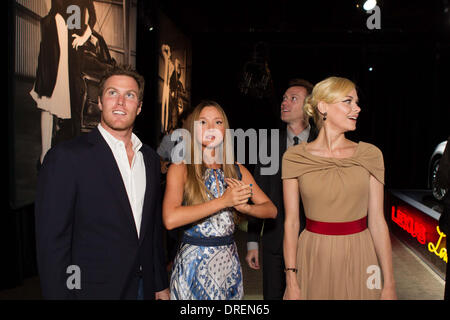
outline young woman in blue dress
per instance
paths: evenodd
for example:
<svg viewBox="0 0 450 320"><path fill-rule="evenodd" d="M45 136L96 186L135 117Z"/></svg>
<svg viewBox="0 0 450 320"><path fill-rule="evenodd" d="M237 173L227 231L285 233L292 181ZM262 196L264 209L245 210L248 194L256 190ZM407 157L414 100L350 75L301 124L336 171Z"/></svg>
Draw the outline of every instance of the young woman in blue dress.
<svg viewBox="0 0 450 320"><path fill-rule="evenodd" d="M170 165L167 175L166 189L163 204L163 222L168 230L183 227L183 237L173 265L170 283L171 299L180 300L223 300L242 299L244 294L243 289L242 272L236 245L233 238L238 213L263 218L276 218L277 208L258 186L250 173L243 165L235 163L229 136L225 134L229 126L224 110L215 101L204 101L195 108L185 123L185 128L189 131L190 137L185 145L191 147L182 163ZM251 200L252 204L247 203Z"/></svg>

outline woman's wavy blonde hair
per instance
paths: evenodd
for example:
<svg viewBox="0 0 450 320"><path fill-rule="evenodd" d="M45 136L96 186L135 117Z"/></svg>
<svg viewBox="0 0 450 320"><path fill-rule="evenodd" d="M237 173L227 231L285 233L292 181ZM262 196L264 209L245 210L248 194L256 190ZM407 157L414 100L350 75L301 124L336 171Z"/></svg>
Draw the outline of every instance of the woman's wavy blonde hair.
<svg viewBox="0 0 450 320"><path fill-rule="evenodd" d="M196 106L185 122L184 129L188 130L190 134L190 152L187 153L187 157L190 157L190 162L186 164L187 168L187 177L184 189L183 201L185 205L191 205L200 204L209 201L208 195L213 199L214 197L206 187L205 184L205 172L207 168L203 161L194 161L194 156L199 154L203 156L201 143L196 140L195 133L195 121L198 121L200 114L205 107L214 107L220 113L223 118L223 122L225 131L229 128L229 124L228 119L222 107L217 102L209 100L205 100ZM230 135L225 134L222 145L224 152L221 152L222 158L222 168L225 178L233 178L237 179L238 175L234 163L234 157L233 146ZM235 211L235 222L239 222Z"/></svg>
<svg viewBox="0 0 450 320"><path fill-rule="evenodd" d="M316 125L319 129L323 126L323 116L318 109L318 103L322 101L329 104L337 102L344 97L351 91L356 88L355 84L350 80L346 78L338 77L329 77L316 84L313 89L311 94L306 97L303 108L304 112L307 116L312 117Z"/></svg>

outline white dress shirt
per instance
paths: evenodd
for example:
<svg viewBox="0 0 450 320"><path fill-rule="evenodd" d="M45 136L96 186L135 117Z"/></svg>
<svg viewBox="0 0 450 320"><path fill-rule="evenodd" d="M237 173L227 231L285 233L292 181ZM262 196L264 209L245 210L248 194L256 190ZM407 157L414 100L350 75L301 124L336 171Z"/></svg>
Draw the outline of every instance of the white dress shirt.
<svg viewBox="0 0 450 320"><path fill-rule="evenodd" d="M287 128L287 149L292 146L294 145L294 137L298 137L299 139L299 143L304 142L302 141L307 141L310 133L311 126L308 123L308 125L302 132L297 135L291 132L289 128Z"/></svg>
<svg viewBox="0 0 450 320"><path fill-rule="evenodd" d="M113 154L120 171L126 190L133 215L138 236L140 236L140 229L142 217L143 205L145 196L146 184L146 173L144 160L142 152L140 150L142 143L137 136L133 132L131 139L134 155L130 166L124 142L116 138L112 135L99 124L98 128L100 132L112 151Z"/></svg>

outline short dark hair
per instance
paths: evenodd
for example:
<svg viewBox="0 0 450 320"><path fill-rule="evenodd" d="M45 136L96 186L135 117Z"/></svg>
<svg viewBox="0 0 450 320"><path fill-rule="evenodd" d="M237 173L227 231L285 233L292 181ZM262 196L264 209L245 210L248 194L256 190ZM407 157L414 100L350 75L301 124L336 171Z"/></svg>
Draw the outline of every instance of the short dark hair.
<svg viewBox="0 0 450 320"><path fill-rule="evenodd" d="M144 95L145 80L144 77L139 74L131 65L114 65L114 66L107 68L101 78L99 86L99 95L100 99L103 94L105 82L111 77L117 75L122 75L129 76L135 79L137 83L139 88L138 96L140 103L143 99Z"/></svg>
<svg viewBox="0 0 450 320"><path fill-rule="evenodd" d="M288 89L291 87L297 86L304 87L306 90L308 95L311 94L314 86L312 83L306 80L299 78L295 78L290 80L289 79L288 85L286 89Z"/></svg>

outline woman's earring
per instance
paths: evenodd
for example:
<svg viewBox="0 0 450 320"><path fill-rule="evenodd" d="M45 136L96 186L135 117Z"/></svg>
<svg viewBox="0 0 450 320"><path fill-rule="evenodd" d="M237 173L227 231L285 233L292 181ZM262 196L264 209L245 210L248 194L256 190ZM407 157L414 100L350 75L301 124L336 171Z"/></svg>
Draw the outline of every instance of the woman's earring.
<svg viewBox="0 0 450 320"><path fill-rule="evenodd" d="M327 113L326 111L323 115L323 120L324 122L327 118Z"/></svg>

